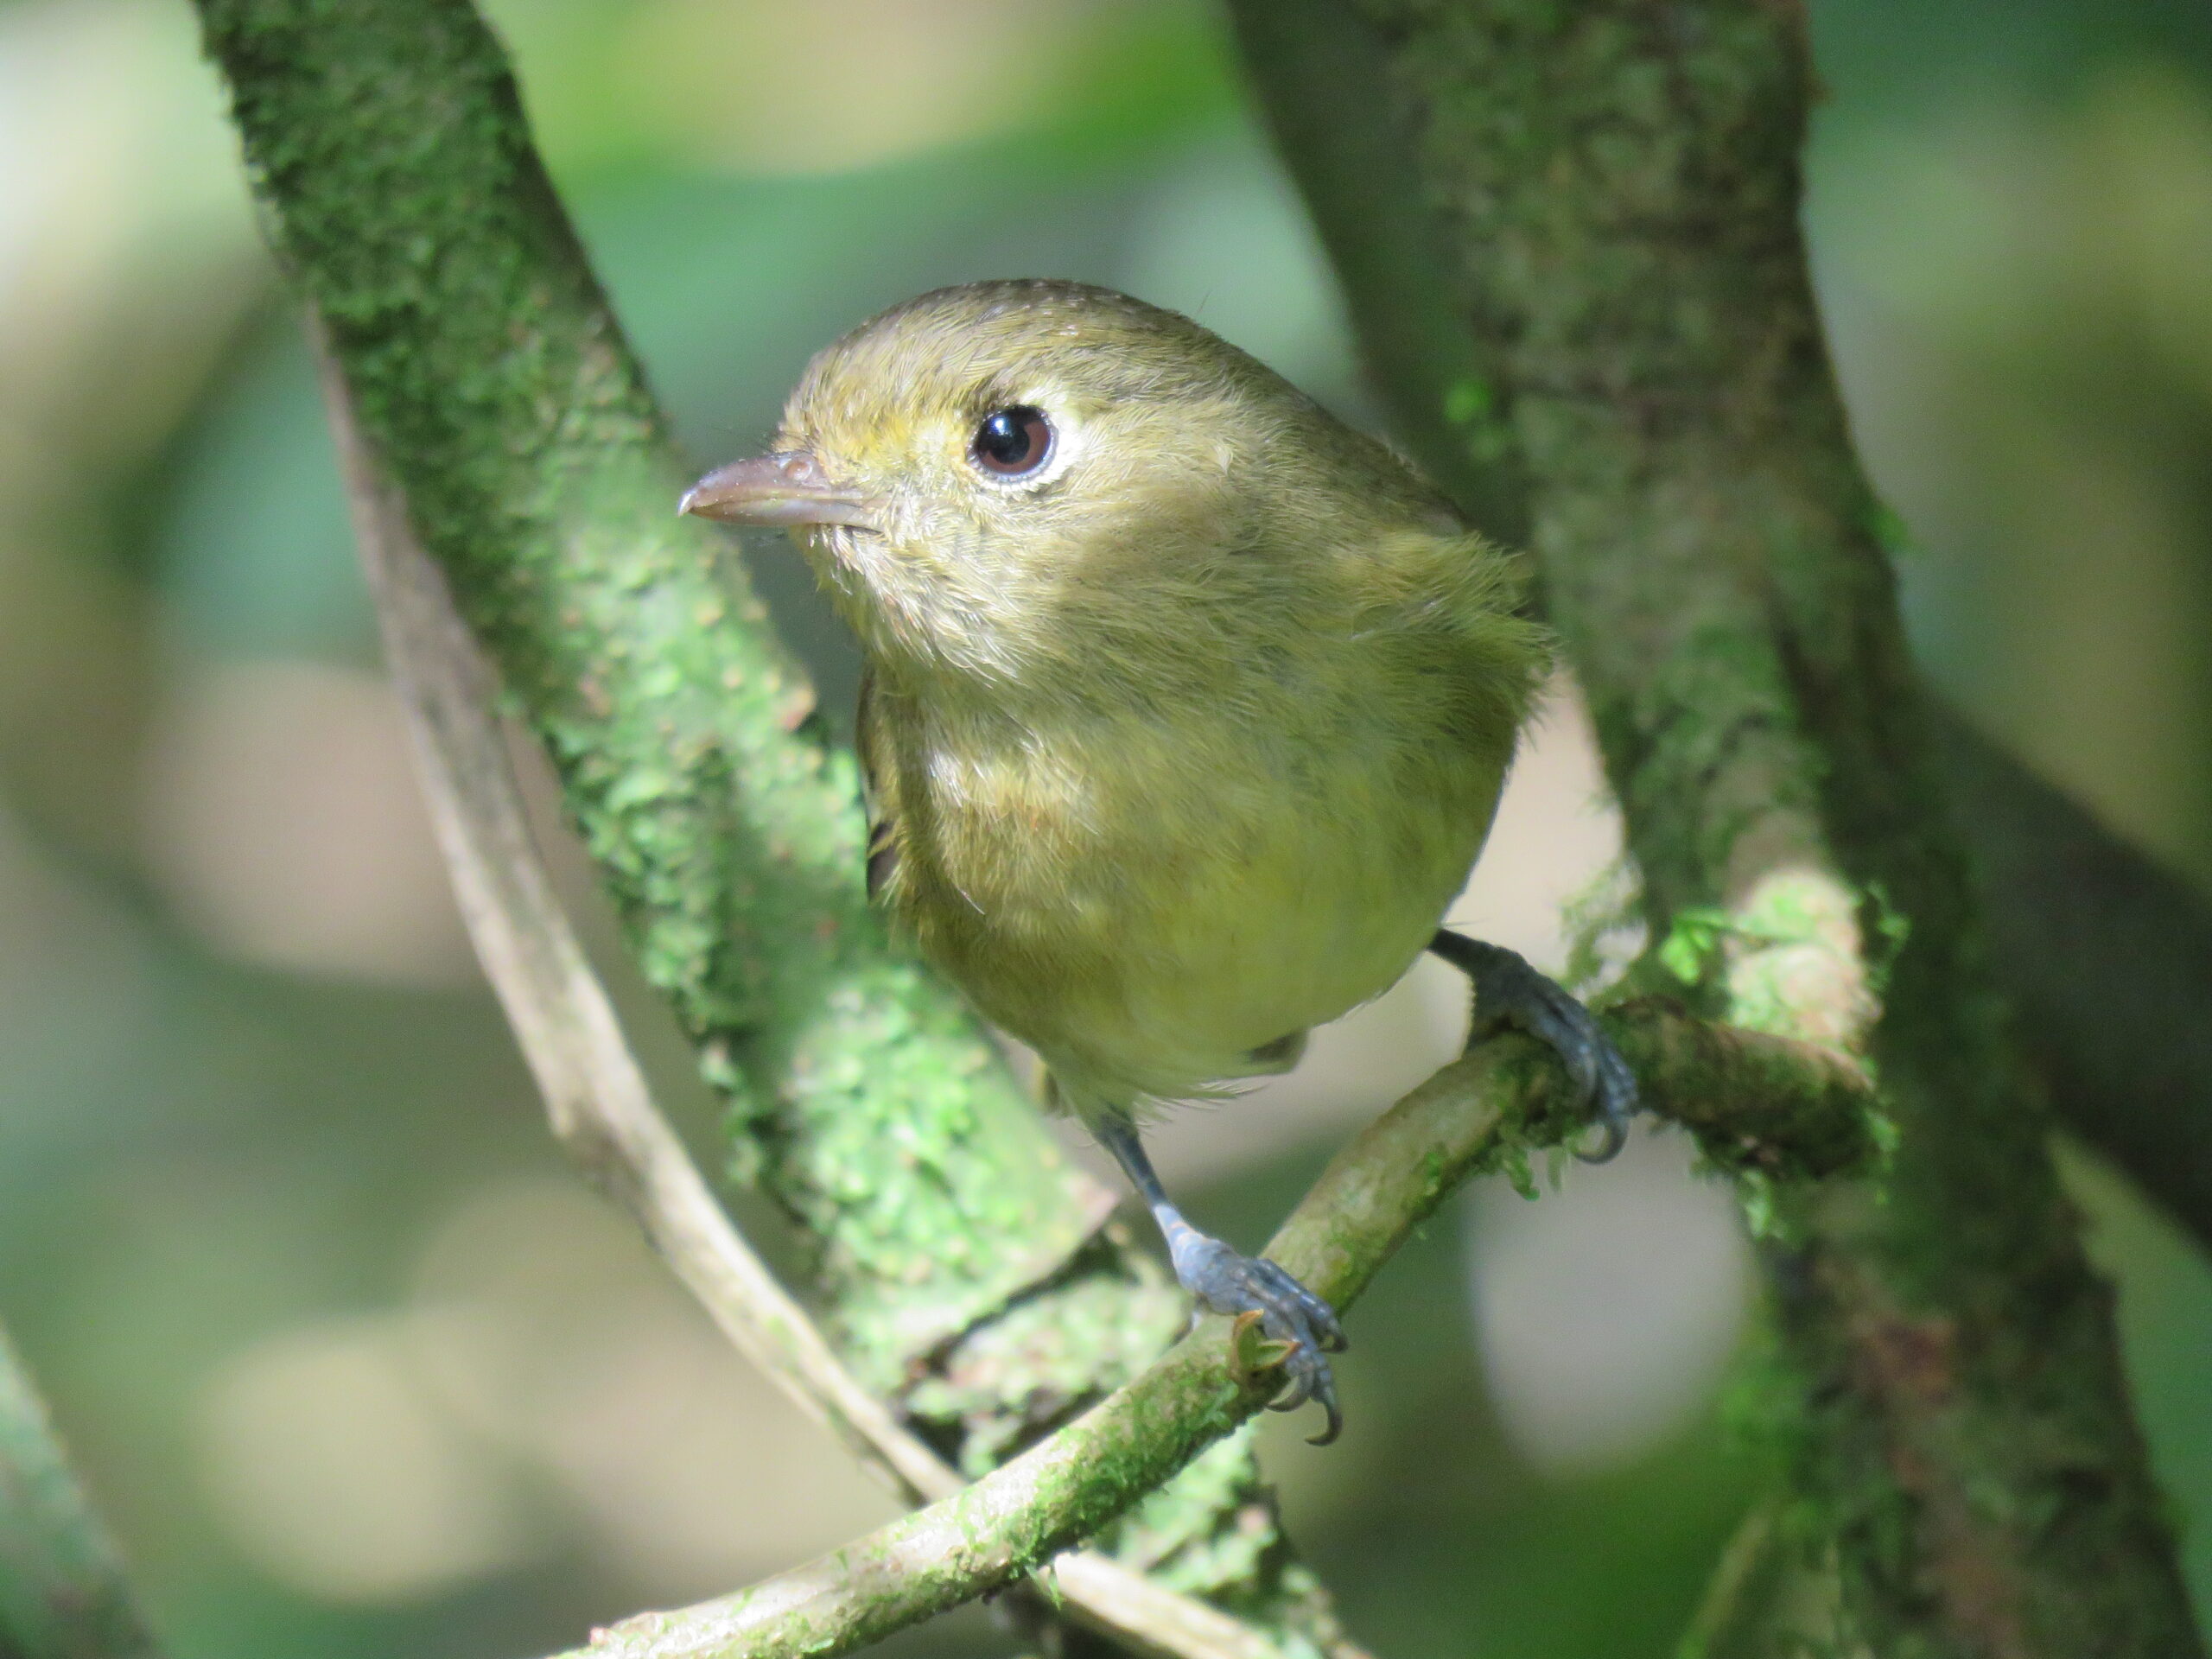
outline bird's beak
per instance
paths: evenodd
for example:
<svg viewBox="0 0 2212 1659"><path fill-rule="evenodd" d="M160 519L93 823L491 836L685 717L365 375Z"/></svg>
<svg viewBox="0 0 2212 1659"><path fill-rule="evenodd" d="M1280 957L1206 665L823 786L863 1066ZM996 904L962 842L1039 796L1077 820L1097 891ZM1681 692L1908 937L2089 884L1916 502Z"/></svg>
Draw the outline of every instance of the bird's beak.
<svg viewBox="0 0 2212 1659"><path fill-rule="evenodd" d="M876 528L874 499L833 485L815 457L804 452L788 452L736 461L709 473L685 493L678 505L679 512L751 526L836 525Z"/></svg>

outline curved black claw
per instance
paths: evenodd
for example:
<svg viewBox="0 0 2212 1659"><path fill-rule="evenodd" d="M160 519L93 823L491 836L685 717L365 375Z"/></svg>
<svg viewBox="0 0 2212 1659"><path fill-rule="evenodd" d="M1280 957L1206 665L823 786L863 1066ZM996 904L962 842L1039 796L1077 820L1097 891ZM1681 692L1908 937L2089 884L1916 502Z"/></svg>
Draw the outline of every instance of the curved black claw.
<svg viewBox="0 0 2212 1659"><path fill-rule="evenodd" d="M1514 951L1440 930L1429 949L1467 974L1475 992L1474 1018L1468 1045L1470 1048L1506 1027L1517 1027L1547 1044L1557 1052L1573 1084L1577 1111L1595 1116L1602 1132L1598 1147L1576 1152L1584 1161L1600 1164L1618 1154L1639 1102L1635 1076L1586 1007Z"/></svg>
<svg viewBox="0 0 2212 1659"><path fill-rule="evenodd" d="M1285 1390L1268 1408L1287 1412L1317 1400L1327 1414L1325 1430L1310 1443L1326 1446L1338 1437L1343 1422L1326 1354L1343 1351L1348 1344L1333 1310L1280 1266L1265 1259L1243 1255L1219 1240L1186 1230L1171 1240L1171 1254L1179 1281L1208 1309L1238 1319L1232 1341L1232 1363L1242 1370L1250 1326L1256 1323L1260 1333L1283 1351L1271 1360L1285 1373Z"/></svg>

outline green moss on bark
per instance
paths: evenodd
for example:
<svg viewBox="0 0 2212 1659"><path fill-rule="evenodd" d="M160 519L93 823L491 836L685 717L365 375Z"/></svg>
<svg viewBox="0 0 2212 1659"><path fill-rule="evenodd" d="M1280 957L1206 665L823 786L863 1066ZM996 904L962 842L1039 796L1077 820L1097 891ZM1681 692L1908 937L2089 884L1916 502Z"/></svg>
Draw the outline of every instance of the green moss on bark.
<svg viewBox="0 0 2212 1659"><path fill-rule="evenodd" d="M773 639L727 543L672 512L682 475L657 411L535 160L496 43L463 6L300 3L207 6L209 47L231 75L247 154L289 273L321 317L371 442L407 493L412 521L563 772L571 816L616 892L644 972L668 994L759 1141L768 1183L821 1243L821 1266L846 1335L879 1380L1066 1255L1084 1224L1070 1174L982 1035L944 988L887 948L861 891L861 825L853 763L823 742L804 672Z"/></svg>
<svg viewBox="0 0 2212 1659"><path fill-rule="evenodd" d="M1835 1580L1819 1637L1843 1650L1919 1656L2181 1656L2199 1648L2120 1379L2105 1290L2087 1267L1987 971L1884 553L1821 340L1797 222L1799 152L1810 80L1798 10L1766 0L1650 6L1636 0L1235 0L1249 62L1361 313L1429 307L1427 283L1403 283L1357 252L1370 208L1345 200L1306 111L1326 104L1355 130L1395 136L1395 181L1425 202L1465 353L1478 363L1481 427L1462 455L1524 519L1542 594L1582 680L1642 872L1654 938L1669 938L1675 918L1718 911L1731 930L1704 1004L1763 1027L1866 1046L1879 1070L1898 1143L1884 1181L1781 1201L1773 1284L1796 1411L1794 1541L1802 1559ZM1412 375L1380 365L1414 448L1442 441L1454 411L1412 396Z"/></svg>

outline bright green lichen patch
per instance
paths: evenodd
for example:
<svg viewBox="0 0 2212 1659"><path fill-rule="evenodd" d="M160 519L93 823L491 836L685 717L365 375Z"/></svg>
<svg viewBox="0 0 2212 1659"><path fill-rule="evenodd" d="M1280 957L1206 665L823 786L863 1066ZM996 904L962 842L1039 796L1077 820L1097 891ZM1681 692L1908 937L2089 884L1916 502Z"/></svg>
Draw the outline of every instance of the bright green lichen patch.
<svg viewBox="0 0 2212 1659"><path fill-rule="evenodd" d="M1847 885L1819 869L1783 867L1764 874L1732 915L1722 950L1730 1020L1745 1027L1849 1049L1859 1048L1879 1008L1870 989L1858 926L1859 899Z"/></svg>
<svg viewBox="0 0 2212 1659"><path fill-rule="evenodd" d="M1126 1563L1144 1568L1172 1587L1234 1606L1250 1604L1284 1566L1283 1538L1270 1493L1257 1481L1252 1442L1256 1426L1250 1423L1205 1451L1172 1481L1142 1500L1100 1536L1098 1543ZM1231 1517L1229 1526L1219 1524L1223 1515Z"/></svg>

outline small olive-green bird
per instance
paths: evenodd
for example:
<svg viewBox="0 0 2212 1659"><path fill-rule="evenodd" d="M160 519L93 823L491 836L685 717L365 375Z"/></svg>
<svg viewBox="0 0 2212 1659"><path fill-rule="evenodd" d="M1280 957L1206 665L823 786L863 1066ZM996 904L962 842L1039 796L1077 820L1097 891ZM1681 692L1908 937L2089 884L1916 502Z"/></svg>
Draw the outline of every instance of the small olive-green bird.
<svg viewBox="0 0 2212 1659"><path fill-rule="evenodd" d="M1283 1408L1320 1399L1332 1439L1340 1420L1325 1354L1344 1345L1334 1313L1282 1269L1196 1231L1168 1202L1137 1138L1149 1109L1293 1066L1310 1029L1377 995L1433 948L1474 978L1479 1035L1510 1021L1553 1043L1603 1117L1610 1151L1635 1103L1633 1081L1580 1006L1510 952L1439 931L1482 845L1548 652L1544 634L1518 613L1513 565L1393 452L1342 423L1265 366L1188 319L1103 289L1056 281L1007 281L944 289L892 308L820 353L790 398L771 454L720 468L686 494L682 510L743 524L789 526L865 653L858 739L872 799L869 889L981 1013L1041 1055L1055 1096L1114 1153L1159 1220L1180 1282L1217 1313L1249 1313L1287 1351Z"/></svg>

